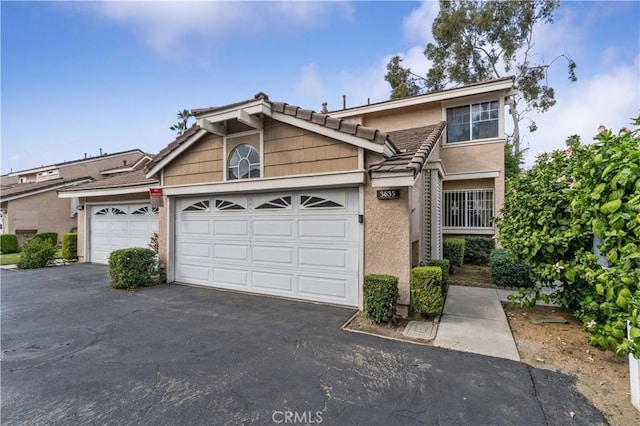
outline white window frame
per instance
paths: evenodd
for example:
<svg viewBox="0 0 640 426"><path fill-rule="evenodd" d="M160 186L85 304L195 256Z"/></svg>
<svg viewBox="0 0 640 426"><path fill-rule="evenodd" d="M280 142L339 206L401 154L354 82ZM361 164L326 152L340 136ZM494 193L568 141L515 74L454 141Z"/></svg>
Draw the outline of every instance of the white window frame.
<svg viewBox="0 0 640 426"><path fill-rule="evenodd" d="M236 182L260 180L264 178L264 162L265 158L264 151L264 134L262 130L250 130L223 136L223 163L222 167L223 173L223 181ZM238 179L234 179L232 180L228 179L228 161L232 150L229 149L229 142L233 139L241 138L255 134L259 134L259 146L258 153L260 160L260 178Z"/></svg>
<svg viewBox="0 0 640 426"><path fill-rule="evenodd" d="M475 144L493 143L498 141L503 142L505 138L504 131L504 121L505 117L504 110L505 106L504 99L500 97L494 97L488 98L485 96L472 96L464 99L442 103L442 119L447 122L447 110L453 108L469 106L469 132L470 139L456 142L449 142L447 139L447 129L443 133L443 147L447 148L465 146ZM497 136L488 138L476 139L472 138L473 127L472 116L472 111L473 105L487 102L498 102L498 129Z"/></svg>
<svg viewBox="0 0 640 426"><path fill-rule="evenodd" d="M479 234L494 234L495 226L491 219L495 216L495 188L479 188L477 189L442 190L442 221L444 233ZM475 199L478 194L490 192L489 196L481 202L490 202L490 208L480 208L480 216L488 214L489 222L488 226L478 226L474 223L470 223L470 211L476 211L475 207L469 210L469 197L472 193ZM452 226L451 224L454 213L448 210L449 206L448 196L455 194L456 194L464 205L459 207L458 212L455 216L459 217L458 224Z"/></svg>

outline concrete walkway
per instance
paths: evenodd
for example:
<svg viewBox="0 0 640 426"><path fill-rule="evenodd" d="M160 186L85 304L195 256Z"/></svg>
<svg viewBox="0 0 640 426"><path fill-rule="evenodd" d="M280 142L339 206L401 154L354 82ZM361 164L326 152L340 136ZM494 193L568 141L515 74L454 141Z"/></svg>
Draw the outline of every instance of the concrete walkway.
<svg viewBox="0 0 640 426"><path fill-rule="evenodd" d="M448 290L444 308L434 345L455 350L509 359L519 361L520 359L508 322L501 303L501 299L505 300L509 292L495 289L451 285Z"/></svg>

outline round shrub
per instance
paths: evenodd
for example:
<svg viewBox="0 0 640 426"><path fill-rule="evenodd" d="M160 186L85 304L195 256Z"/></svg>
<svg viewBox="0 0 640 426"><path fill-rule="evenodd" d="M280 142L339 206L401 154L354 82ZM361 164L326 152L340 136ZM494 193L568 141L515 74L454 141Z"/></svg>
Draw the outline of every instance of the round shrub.
<svg viewBox="0 0 640 426"><path fill-rule="evenodd" d="M441 268L442 272L442 282L443 288L447 289L448 277L450 273L450 261L447 259L435 259L428 262L427 266L436 266Z"/></svg>
<svg viewBox="0 0 640 426"><path fill-rule="evenodd" d="M476 236L465 236L464 262L476 265L488 265L489 261L489 257L492 250L495 249L495 242L493 238Z"/></svg>
<svg viewBox="0 0 640 426"><path fill-rule="evenodd" d="M398 282L398 278L390 275L381 275L369 274L364 277L363 289L364 297L364 312L366 317L375 323L386 323L393 317L396 311L396 305L399 297Z"/></svg>
<svg viewBox="0 0 640 426"><path fill-rule="evenodd" d="M34 238L26 242L23 246L17 266L21 269L32 269L45 267L50 261L54 260L56 252L56 247L47 239L38 239Z"/></svg>
<svg viewBox="0 0 640 426"><path fill-rule="evenodd" d="M155 252L148 248L133 247L117 250L110 253L109 260L109 274L112 281L111 286L117 289L136 289L143 286L149 285L152 281L152 277L157 274L158 268L157 260Z"/></svg>
<svg viewBox="0 0 640 426"><path fill-rule="evenodd" d="M496 249L491 252L489 263L491 279L494 284L503 287L514 287L529 288L533 286L534 282L531 278L527 267L521 262L514 261L509 258L505 249Z"/></svg>
<svg viewBox="0 0 640 426"><path fill-rule="evenodd" d="M34 236L33 239L44 240L49 241L54 247L57 246L58 234L54 232L42 232L44 233L39 233Z"/></svg>

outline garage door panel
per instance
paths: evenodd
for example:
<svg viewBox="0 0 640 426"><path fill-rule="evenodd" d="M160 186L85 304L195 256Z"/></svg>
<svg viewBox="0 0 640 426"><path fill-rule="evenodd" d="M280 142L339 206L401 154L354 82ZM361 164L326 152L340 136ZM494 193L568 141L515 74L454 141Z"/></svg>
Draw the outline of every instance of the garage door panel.
<svg viewBox="0 0 640 426"><path fill-rule="evenodd" d="M269 245L256 245L252 247L252 259L254 263L261 263L267 265L280 264L278 265L293 266L294 251L293 247L285 247Z"/></svg>
<svg viewBox="0 0 640 426"><path fill-rule="evenodd" d="M244 288L248 287L248 280L249 272L246 270L234 269L228 268L214 267L214 283L225 286L244 287Z"/></svg>
<svg viewBox="0 0 640 426"><path fill-rule="evenodd" d="M309 239L326 240L333 239L348 240L350 236L347 231L348 227L348 219L300 219L298 223L299 233L300 240Z"/></svg>
<svg viewBox="0 0 640 426"><path fill-rule="evenodd" d="M315 276L298 276L298 290L300 294L310 296L316 296L320 298L325 298L325 297L341 299L345 299L347 295L348 280L339 278L330 278Z"/></svg>
<svg viewBox="0 0 640 426"><path fill-rule="evenodd" d="M127 247L129 244L129 238L125 236L124 237L120 236L111 236L109 239L109 246Z"/></svg>
<svg viewBox="0 0 640 426"><path fill-rule="evenodd" d="M149 222L145 221L131 221L129 224L129 229L133 231L151 231L151 225Z"/></svg>
<svg viewBox="0 0 640 426"><path fill-rule="evenodd" d="M298 250L298 265L301 267L312 268L329 269L336 272L358 272L355 268L357 264L357 248L337 248L315 247L300 247Z"/></svg>
<svg viewBox="0 0 640 426"><path fill-rule="evenodd" d="M293 229L294 231L293 219L280 220L266 219L253 219L252 223L253 225L253 237L258 239L263 238L291 238L294 236Z"/></svg>
<svg viewBox="0 0 640 426"><path fill-rule="evenodd" d="M211 224L209 220L188 220L185 217L184 220L180 222L180 233L185 236L196 235L211 235Z"/></svg>
<svg viewBox="0 0 640 426"><path fill-rule="evenodd" d="M140 237L130 237L128 243L128 247L140 247L147 248L149 244L150 240L150 238Z"/></svg>
<svg viewBox="0 0 640 426"><path fill-rule="evenodd" d="M213 278L212 274L211 267L208 267L200 265L185 263L180 264L180 274L183 279L197 283L206 284L210 284Z"/></svg>
<svg viewBox="0 0 640 426"><path fill-rule="evenodd" d="M285 292L289 294L292 294L294 290L294 276L290 274L278 273L273 273L261 271L254 271L252 274L252 280L253 288L256 289L267 290L281 292Z"/></svg>
<svg viewBox="0 0 640 426"><path fill-rule="evenodd" d="M108 231L109 229L109 222L102 220L93 220L92 223L92 228L94 232L99 231Z"/></svg>
<svg viewBox="0 0 640 426"><path fill-rule="evenodd" d="M207 259L211 259L211 243L207 242L203 243L199 243L193 242L187 243L183 242L179 246L180 252L183 256L196 257Z"/></svg>
<svg viewBox="0 0 640 426"><path fill-rule="evenodd" d="M219 237L247 237L247 239L249 235L248 228L248 218L242 218L235 220L220 220L216 219L214 223L214 236Z"/></svg>
<svg viewBox="0 0 640 426"><path fill-rule="evenodd" d="M233 244L216 243L214 246L214 262L226 262L231 261L249 263L249 248L248 244L242 245Z"/></svg>

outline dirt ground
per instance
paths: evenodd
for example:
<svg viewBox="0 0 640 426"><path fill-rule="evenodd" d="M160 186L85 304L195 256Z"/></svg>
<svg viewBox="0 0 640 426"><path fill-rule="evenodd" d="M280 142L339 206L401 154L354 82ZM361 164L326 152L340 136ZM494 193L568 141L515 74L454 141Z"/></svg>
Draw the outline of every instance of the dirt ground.
<svg viewBox="0 0 640 426"><path fill-rule="evenodd" d="M572 316L569 311L558 308L537 306L533 308L520 308L507 305L505 309L522 362L540 368L560 371L576 378L576 387L583 394L598 408L612 425L628 426L640 424L640 412L631 404L628 359L627 355L616 357L612 351L601 351L587 344L587 333L583 331L580 322ZM568 321L568 324L552 323L533 323L532 318L538 316L560 316Z"/></svg>
<svg viewBox="0 0 640 426"><path fill-rule="evenodd" d="M587 397L603 414L611 425L618 426L640 425L640 411L631 404L629 374L628 356L615 356L614 351L601 351L587 344L588 333L582 330L581 323L567 310L559 308L539 306L532 308L521 308L507 304L504 308L522 361L535 367L562 372L576 378L576 389ZM409 339L401 334L409 320L422 318L397 319L394 324L378 325L372 323L360 313L347 325L348 330L370 333L401 340L408 340L424 344L432 344L428 341ZM449 284L498 288L491 284L487 267L468 265L455 269L449 280ZM538 317L562 317L568 323L538 323L534 321Z"/></svg>

